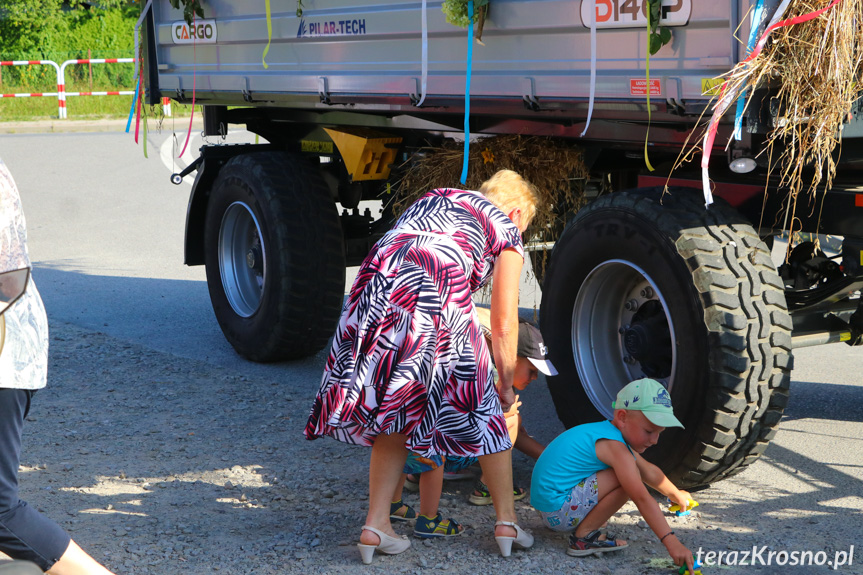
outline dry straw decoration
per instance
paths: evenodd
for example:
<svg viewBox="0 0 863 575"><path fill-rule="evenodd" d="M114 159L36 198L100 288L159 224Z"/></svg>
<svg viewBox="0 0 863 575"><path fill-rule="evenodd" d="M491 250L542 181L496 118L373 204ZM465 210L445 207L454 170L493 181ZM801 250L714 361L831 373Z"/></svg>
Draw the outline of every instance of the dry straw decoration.
<svg viewBox="0 0 863 575"><path fill-rule="evenodd" d="M787 189L784 229L795 229L797 200L801 192L808 191L812 210L817 191L830 189L836 173L836 148L841 145L842 125L849 120L853 104L863 92L863 0L843 0L819 16L805 22L777 28L760 54L748 63L738 65L724 76L727 81L725 93L747 93L746 107L752 105L751 97L756 88L769 88L774 97L770 108L778 111L761 154L766 154L770 171L780 175L779 186ZM789 20L823 9L831 3L827 0L792 0L781 19Z"/></svg>
<svg viewBox="0 0 863 575"><path fill-rule="evenodd" d="M476 190L499 169L511 169L536 186L541 197L534 220L526 235L525 240L552 241L560 231L562 218L578 209L584 202L580 186L573 186L573 181L586 179L588 172L580 149L548 138L505 135L479 139L470 145L469 168L466 184L460 184L463 161L464 142L447 141L442 146L419 149L407 162L399 186L399 194L393 208L398 216L414 201L429 190L447 187Z"/></svg>

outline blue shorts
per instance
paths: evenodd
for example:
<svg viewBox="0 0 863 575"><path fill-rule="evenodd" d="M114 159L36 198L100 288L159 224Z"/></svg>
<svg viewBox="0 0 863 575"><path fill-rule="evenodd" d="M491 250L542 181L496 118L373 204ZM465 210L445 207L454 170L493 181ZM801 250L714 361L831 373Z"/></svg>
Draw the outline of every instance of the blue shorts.
<svg viewBox="0 0 863 575"><path fill-rule="evenodd" d="M408 455L403 471L406 474L421 474L421 473L434 470L444 464L444 456L437 455L426 457L421 456L411 451Z"/></svg>
<svg viewBox="0 0 863 575"><path fill-rule="evenodd" d="M595 473L576 485L567 496L560 509L549 512L538 511L545 526L555 531L564 532L573 532L577 526L595 506L598 502L598 488L597 477Z"/></svg>
<svg viewBox="0 0 863 575"><path fill-rule="evenodd" d="M457 472L468 468L478 462L478 458L474 457L466 457L448 456L445 463L445 472Z"/></svg>

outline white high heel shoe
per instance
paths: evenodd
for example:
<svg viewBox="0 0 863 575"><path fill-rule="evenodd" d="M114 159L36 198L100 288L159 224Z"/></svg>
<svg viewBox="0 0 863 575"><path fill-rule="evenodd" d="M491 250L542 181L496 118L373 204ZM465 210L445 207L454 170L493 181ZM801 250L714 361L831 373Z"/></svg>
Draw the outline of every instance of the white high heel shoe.
<svg viewBox="0 0 863 575"><path fill-rule="evenodd" d="M515 537L511 536L494 536L499 547L502 557L510 557L513 544L516 548L525 549L530 548L534 543L534 539L531 534L521 529L516 523L507 521L496 521L495 526L503 525L511 527L515 529L517 534Z"/></svg>
<svg viewBox="0 0 863 575"><path fill-rule="evenodd" d="M380 537L380 543L376 545L369 545L360 543L357 545L364 564L371 564L375 550L385 554L399 554L410 548L411 543L406 536L397 537L393 537L371 526L365 525L361 529L371 531Z"/></svg>

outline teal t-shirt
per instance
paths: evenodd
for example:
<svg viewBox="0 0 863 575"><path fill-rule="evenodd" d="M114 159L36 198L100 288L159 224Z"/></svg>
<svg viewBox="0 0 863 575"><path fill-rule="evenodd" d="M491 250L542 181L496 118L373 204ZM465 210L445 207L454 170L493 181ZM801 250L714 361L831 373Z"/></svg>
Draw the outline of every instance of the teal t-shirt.
<svg viewBox="0 0 863 575"><path fill-rule="evenodd" d="M627 445L621 433L609 420L576 426L566 431L553 440L541 454L533 470L531 485L531 505L539 511L552 512L561 508L567 496L577 484L594 473L610 467L598 459L595 448L596 441L603 439L612 439Z"/></svg>

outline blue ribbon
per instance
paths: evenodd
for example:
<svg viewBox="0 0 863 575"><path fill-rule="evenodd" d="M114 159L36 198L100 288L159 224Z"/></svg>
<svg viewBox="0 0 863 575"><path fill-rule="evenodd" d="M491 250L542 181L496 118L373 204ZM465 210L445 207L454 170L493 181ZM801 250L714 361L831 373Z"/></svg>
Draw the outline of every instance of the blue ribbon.
<svg viewBox="0 0 863 575"><path fill-rule="evenodd" d="M127 133L129 133L132 120L137 100L138 95L140 90L140 83L141 79L139 74L138 76L137 83L135 93L134 92L132 103L129 114L125 131Z"/></svg>
<svg viewBox="0 0 863 575"><path fill-rule="evenodd" d="M468 28L468 42L466 67L465 102L464 129L465 133L463 167L460 180L461 184L465 186L468 172L470 129L469 125L470 105L470 89L472 62L472 52L474 28L474 4L473 0L468 0L468 16L470 20L470 24Z"/></svg>
<svg viewBox="0 0 863 575"><path fill-rule="evenodd" d="M751 54L758 40L757 32L764 17L764 0L758 0L753 14L751 27L748 40L746 56ZM742 90L737 100L733 136L734 139L739 141L742 137L742 118L745 106L747 90Z"/></svg>

